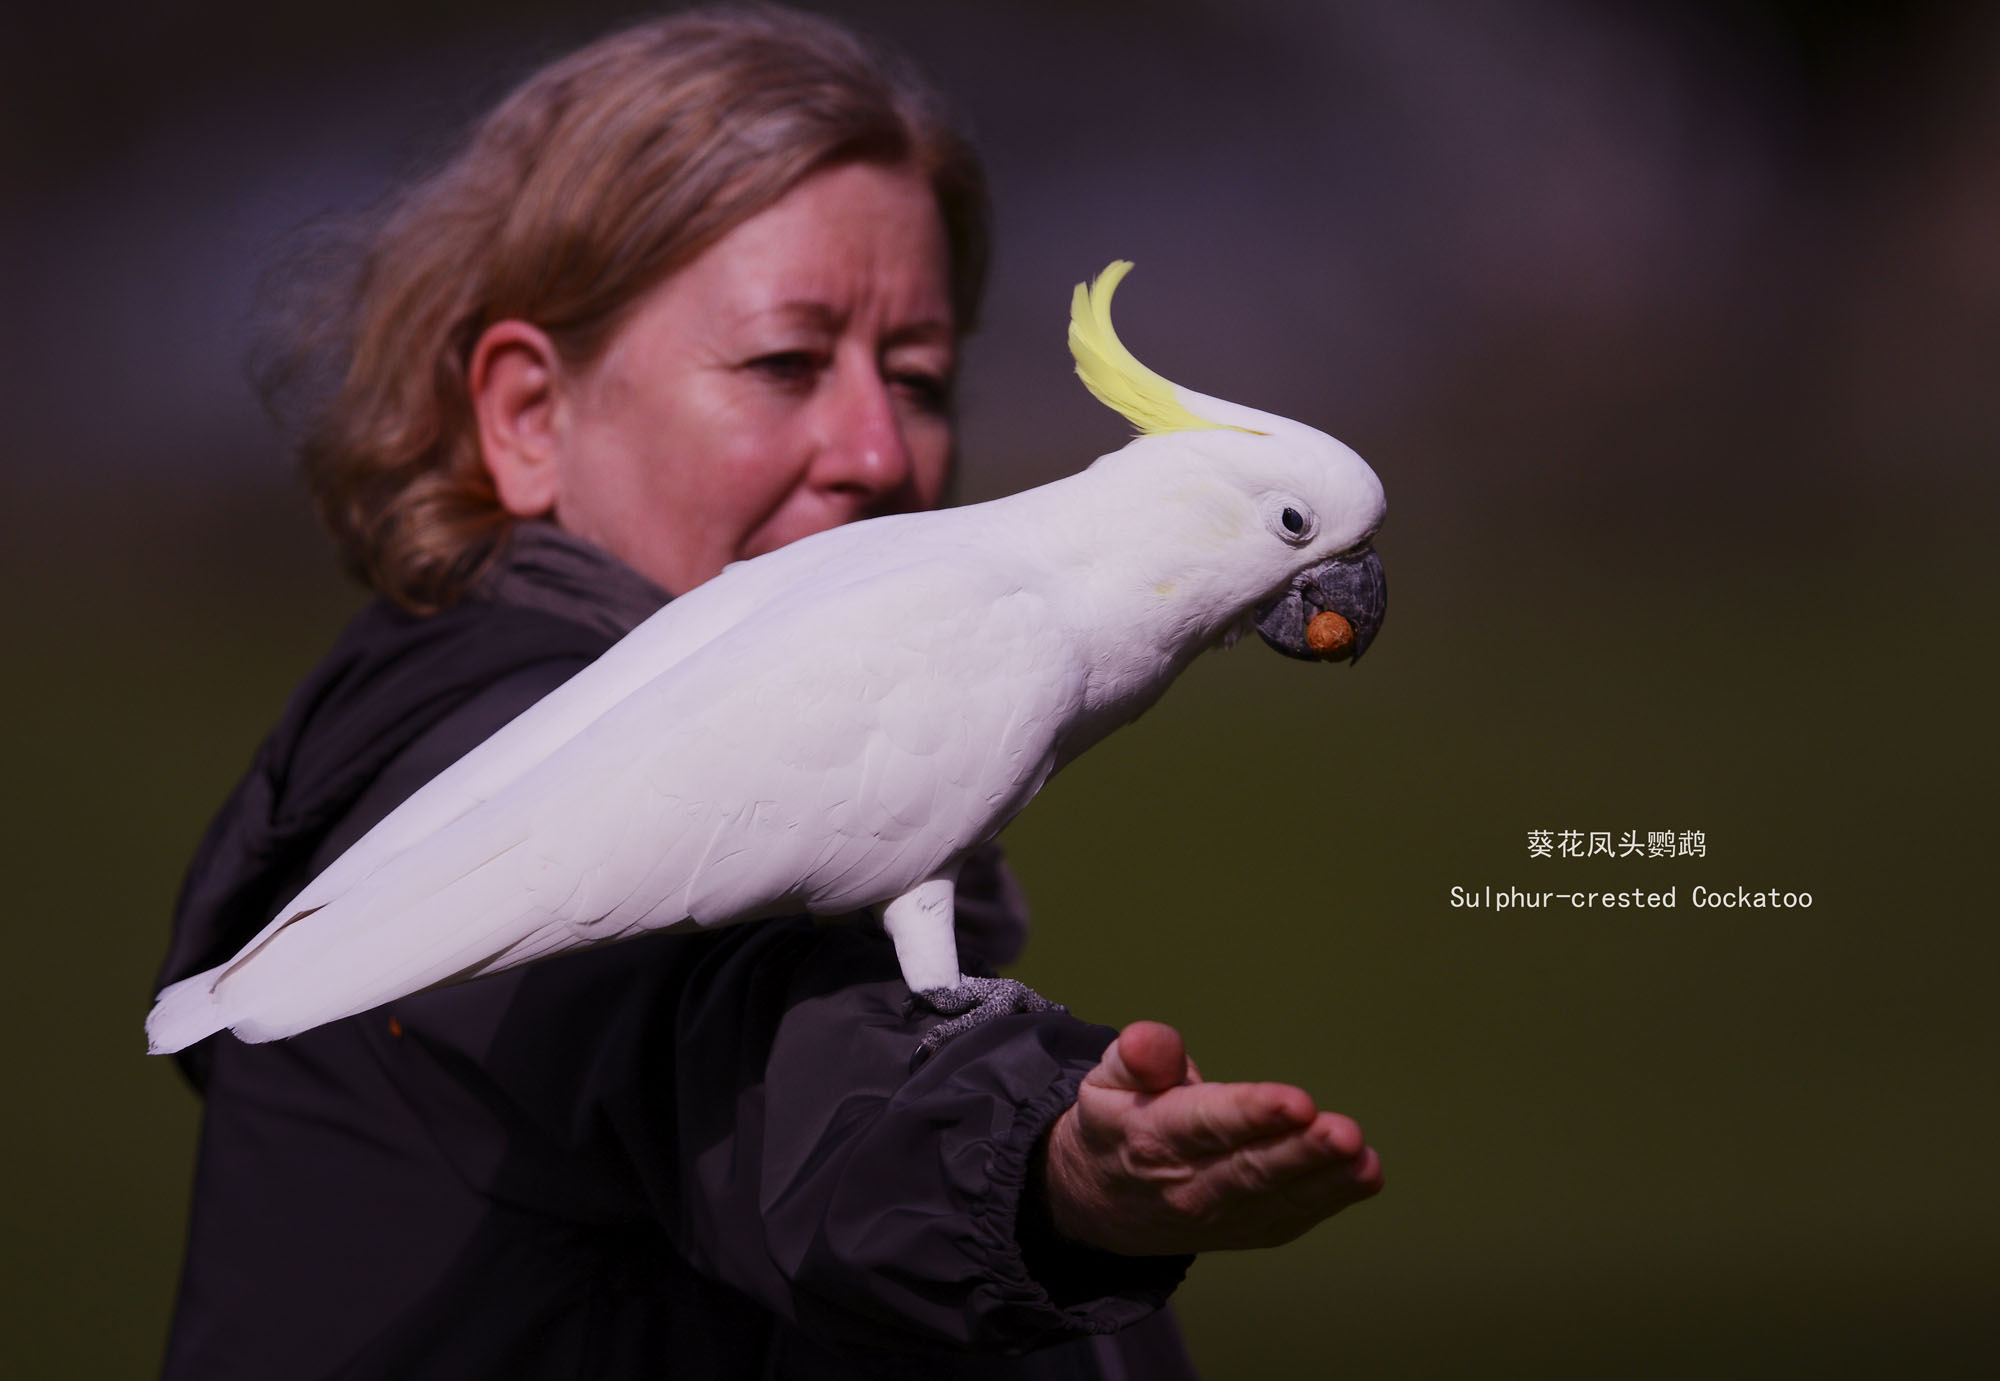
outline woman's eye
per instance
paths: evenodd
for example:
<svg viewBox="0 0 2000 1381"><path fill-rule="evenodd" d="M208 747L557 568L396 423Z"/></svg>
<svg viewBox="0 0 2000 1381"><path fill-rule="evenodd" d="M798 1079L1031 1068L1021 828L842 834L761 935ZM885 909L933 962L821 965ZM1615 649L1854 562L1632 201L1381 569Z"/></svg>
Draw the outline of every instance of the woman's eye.
<svg viewBox="0 0 2000 1381"><path fill-rule="evenodd" d="M807 351L784 351L758 357L750 361L749 367L770 378L785 383L809 383L820 367L819 358Z"/></svg>
<svg viewBox="0 0 2000 1381"><path fill-rule="evenodd" d="M951 400L952 384L949 377L920 372L906 372L892 376L891 383L920 407L928 411L941 412L947 409Z"/></svg>

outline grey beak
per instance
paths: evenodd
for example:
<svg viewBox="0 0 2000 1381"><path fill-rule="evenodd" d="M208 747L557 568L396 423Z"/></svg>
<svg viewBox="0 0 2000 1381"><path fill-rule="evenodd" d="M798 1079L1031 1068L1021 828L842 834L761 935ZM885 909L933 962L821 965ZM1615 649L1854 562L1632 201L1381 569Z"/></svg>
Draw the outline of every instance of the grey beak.
<svg viewBox="0 0 2000 1381"><path fill-rule="evenodd" d="M1304 660L1321 660L1307 645L1306 626L1315 615L1326 610L1339 614L1351 625L1354 636L1352 661L1356 661L1372 642L1386 615L1386 582L1382 563L1371 546L1315 565L1297 575L1281 594L1254 611L1255 626L1265 641L1280 653Z"/></svg>

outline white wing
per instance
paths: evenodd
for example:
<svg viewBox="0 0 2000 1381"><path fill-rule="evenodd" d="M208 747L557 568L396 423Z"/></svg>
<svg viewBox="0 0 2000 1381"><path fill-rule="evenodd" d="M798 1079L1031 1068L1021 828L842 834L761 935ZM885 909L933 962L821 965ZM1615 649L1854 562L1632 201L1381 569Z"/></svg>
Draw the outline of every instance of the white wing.
<svg viewBox="0 0 2000 1381"><path fill-rule="evenodd" d="M955 554L944 560L918 553L883 571L878 548L868 577L815 585L798 577L858 564L846 551L813 562L772 563L781 598L752 604L753 617L722 629L697 618L679 633L679 660L573 730L541 761L483 765L473 759L567 729L590 699L574 696L552 728L532 723L539 705L474 753L442 806L413 796L411 820L392 815L355 849L397 824L367 872L340 861L231 963L166 990L148 1028L156 1049L175 1048L226 1024L251 1041L285 1036L430 986L675 923L722 924L800 910L840 913L897 896L990 836L1029 800L1052 768L1055 740L1081 696L1081 669L1046 601L1003 572ZM426 839L414 837L425 811L456 812Z"/></svg>
<svg viewBox="0 0 2000 1381"><path fill-rule="evenodd" d="M389 861L495 796L644 684L661 675L729 629L749 620L761 607L828 584L828 572L853 561L859 524L797 543L754 561L734 564L703 586L663 607L592 664L523 713L403 802L278 911L271 928L348 892Z"/></svg>

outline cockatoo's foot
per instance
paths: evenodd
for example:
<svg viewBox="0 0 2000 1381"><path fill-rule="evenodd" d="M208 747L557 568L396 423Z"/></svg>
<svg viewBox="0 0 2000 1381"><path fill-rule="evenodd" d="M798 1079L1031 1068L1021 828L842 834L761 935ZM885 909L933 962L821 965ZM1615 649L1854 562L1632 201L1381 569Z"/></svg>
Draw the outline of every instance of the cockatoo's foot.
<svg viewBox="0 0 2000 1381"><path fill-rule="evenodd" d="M912 1008L920 1004L950 1019L933 1028L923 1037L910 1063L913 1070L929 1059L946 1041L994 1018L1017 1013L1065 1012L1069 1009L1046 999L1021 982L1010 979L970 977L953 987L924 989L913 993Z"/></svg>

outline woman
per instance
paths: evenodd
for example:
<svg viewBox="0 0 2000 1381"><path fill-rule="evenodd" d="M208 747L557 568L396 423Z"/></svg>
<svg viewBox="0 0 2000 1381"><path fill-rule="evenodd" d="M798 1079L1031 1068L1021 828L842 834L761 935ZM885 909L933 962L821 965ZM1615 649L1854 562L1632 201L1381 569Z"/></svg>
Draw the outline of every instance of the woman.
<svg viewBox="0 0 2000 1381"><path fill-rule="evenodd" d="M1170 1029L1143 1022L1119 1037L1061 1014L1010 1017L961 1036L911 1076L913 1017L888 942L868 927L796 920L688 936L659 935L426 994L268 1046L212 1038L183 1057L207 1101L189 1247L167 1367L169 1376L864 1375L921 1365L926 1375L1186 1375L1165 1300L1195 1249L1280 1242L1378 1187L1380 1172L1355 1127L1283 1085L1200 1085ZM538 73L480 125L463 154L399 202L371 242L358 287L308 326L275 387L310 386L329 350L338 387L309 414L302 452L319 507L352 567L380 594L300 690L204 842L184 889L163 982L224 959L289 895L416 788L573 673L661 604L741 560L840 523L937 504L950 474L955 344L975 316L986 250L980 170L916 81L825 21L763 9L683 15L616 34ZM1003 962L1020 938L1009 882L990 857L961 882L966 950ZM958 1350L899 1364L893 1352Z"/></svg>

